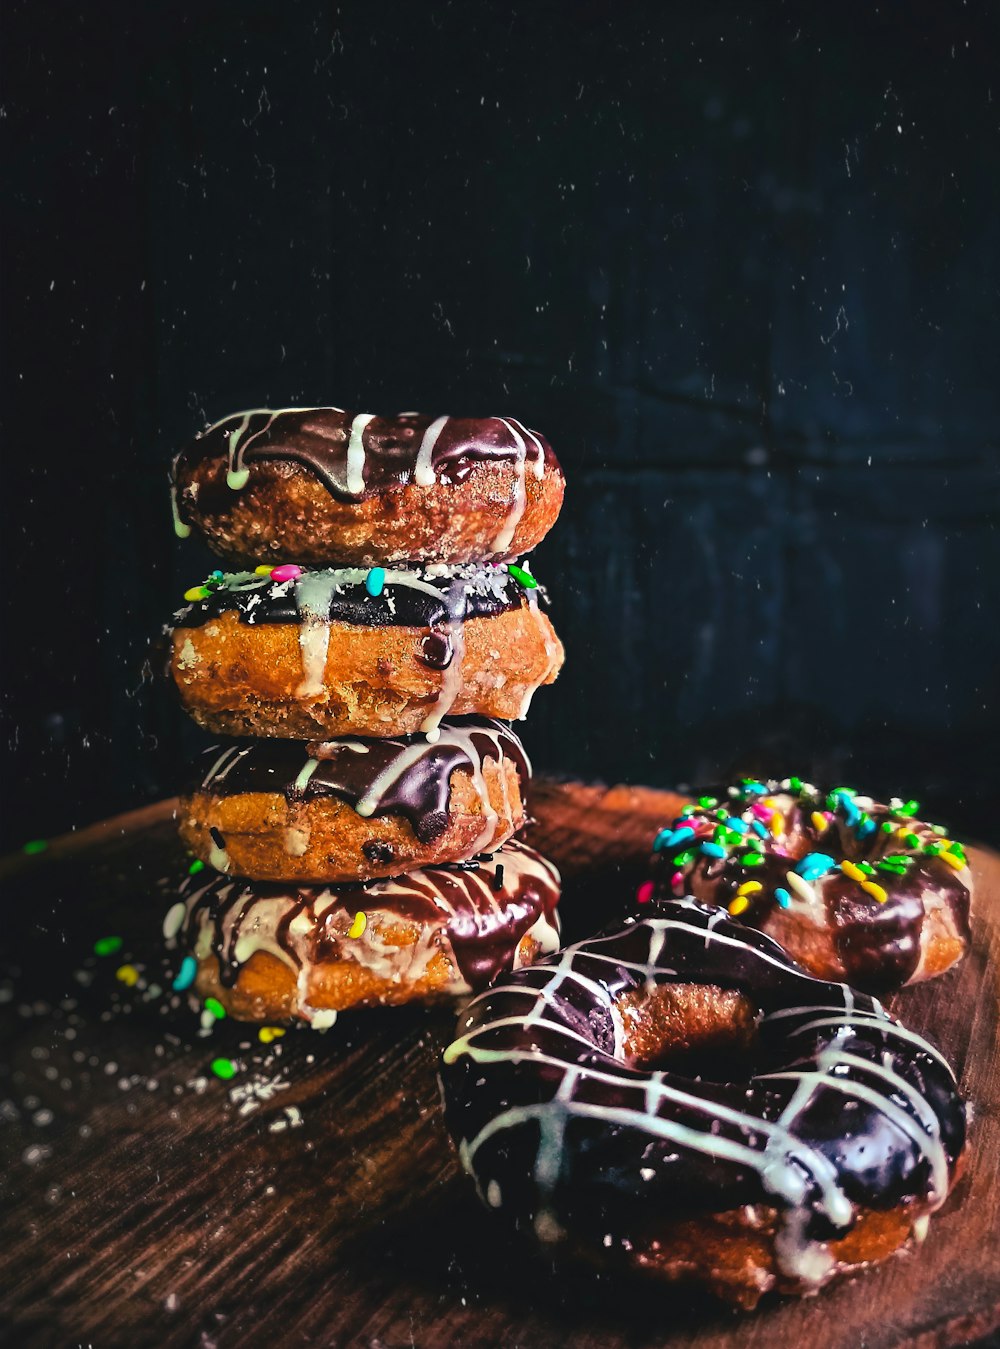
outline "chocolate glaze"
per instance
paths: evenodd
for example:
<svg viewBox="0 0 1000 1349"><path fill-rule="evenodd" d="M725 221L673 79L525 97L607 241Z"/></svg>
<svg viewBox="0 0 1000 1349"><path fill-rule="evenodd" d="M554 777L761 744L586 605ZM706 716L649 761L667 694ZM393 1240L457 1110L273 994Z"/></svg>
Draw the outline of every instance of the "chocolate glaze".
<svg viewBox="0 0 1000 1349"><path fill-rule="evenodd" d="M367 815L403 814L423 844L438 838L448 825L451 774L461 767L469 771L475 785L480 785L483 760L509 758L515 765L525 787L530 776L530 765L520 740L504 722L469 715L442 721L440 738L432 744L422 735L382 738L350 737L302 746L297 742L269 740L235 742L221 751L217 745L204 753L206 767L189 790L220 797L248 793L281 793L291 802L333 795Z"/></svg>
<svg viewBox="0 0 1000 1349"><path fill-rule="evenodd" d="M395 879L335 886L233 881L220 876L204 884L204 874L184 879L178 895L186 910L176 941L182 946L217 958L221 983L233 987L243 965L255 950L268 950L294 968L351 959L395 978L415 978L414 957L425 962L438 950L452 953L464 982L449 991L459 993L481 987L512 964L519 940L533 928L544 950L557 946L558 871L543 858L518 840L510 840L492 857L469 865L426 868ZM384 948L379 939L379 931L394 918L407 920L427 930L418 947ZM346 935L357 912L365 912L368 922L361 938ZM499 890L495 884L498 869L503 877Z"/></svg>
<svg viewBox="0 0 1000 1349"><path fill-rule="evenodd" d="M330 569L323 573L336 582L330 594L329 621L363 627L405 626L436 629L453 621L456 601L463 620L494 615L529 603L542 589L526 591L503 568L466 566L392 570L380 595L372 597L365 588L366 569ZM303 621L299 601L300 581L272 582L269 577L246 573L230 573L206 599L185 606L174 615L174 627L199 627L227 612L236 612L242 624L299 624ZM425 663L434 668L444 668L450 663L452 647L445 632L436 646L424 650ZM438 597L404 582L407 575L438 592ZM316 576L316 570L305 575Z"/></svg>
<svg viewBox="0 0 1000 1349"><path fill-rule="evenodd" d="M195 468L213 459L225 461L231 478L228 487L225 474L199 485L198 510L211 515L231 510L233 495L254 463L283 461L296 463L311 472L337 500L353 502L413 481L425 486L437 481L462 482L479 462L529 463L539 476L545 466L560 471L553 450L543 438L512 418L475 419L406 413L392 417L358 414L334 408L258 410L234 414L204 431L175 458L172 471L174 490L187 488Z"/></svg>
<svg viewBox="0 0 1000 1349"><path fill-rule="evenodd" d="M632 1249L678 1220L759 1203L778 1209L776 1256L785 1277L816 1287L832 1274L832 1260L820 1243L850 1230L859 1208L888 1209L911 1199L922 1213L942 1204L965 1140L965 1111L949 1067L928 1043L899 1025L869 996L805 975L771 939L690 898L666 902L655 916L576 945L505 978L469 1004L441 1070L448 1125L482 1197L520 1225L531 1224L542 1239L559 1240L567 1231L605 1254ZM713 1081L664 1070L647 1071L626 1060L618 1000L661 983L711 985L740 992L763 1014L744 1081Z"/></svg>
<svg viewBox="0 0 1000 1349"><path fill-rule="evenodd" d="M751 894L739 921L764 927L775 913L777 888L789 890L791 906L802 907L804 900L787 879L790 872L808 852L824 853L838 862L866 863L874 868L871 878L887 895L884 903L861 889L857 881L835 868L810 883L816 900L809 912L811 922L819 918L831 931L835 950L851 985L872 993L888 993L901 987L916 973L922 953L921 936L931 906L939 904L949 909L957 933L968 944L971 880L967 867L956 868L924 850L941 844L937 828L869 798L853 796L861 810L840 800L829 810L831 796L806 783L792 793L784 782L773 781L713 790L718 807L691 809L672 823L675 829L694 828L697 836L653 852L654 897L660 900L686 892L705 902L728 905L747 881L759 881L762 888ZM748 846L727 846L724 859L700 853L700 842L715 838L719 808L747 824L755 819L752 805L765 799L775 800L784 824L780 835L763 840L761 865L747 866ZM909 859L901 875L878 868L888 854ZM855 813L870 820L875 828L860 838ZM811 818L817 809L829 817L819 829ZM901 840L900 831L908 833L916 842Z"/></svg>

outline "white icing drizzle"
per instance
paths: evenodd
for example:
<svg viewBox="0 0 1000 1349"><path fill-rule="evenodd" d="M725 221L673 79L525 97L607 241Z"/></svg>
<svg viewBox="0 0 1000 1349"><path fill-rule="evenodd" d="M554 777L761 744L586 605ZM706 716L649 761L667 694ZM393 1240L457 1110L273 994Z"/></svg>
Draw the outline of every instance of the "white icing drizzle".
<svg viewBox="0 0 1000 1349"><path fill-rule="evenodd" d="M355 416L351 425L346 456L346 494L358 498L364 495L365 488L364 471L366 460L363 438L364 429L375 417L375 413L362 413Z"/></svg>
<svg viewBox="0 0 1000 1349"><path fill-rule="evenodd" d="M235 421L235 427L228 432L228 452L226 482L232 491L241 491L249 481L249 469L244 466L245 455L254 441L267 432L278 416L289 413L307 413L329 411L341 414L342 408L292 408L276 409L258 408L232 414L211 425L203 432L202 437ZM267 417L266 422L251 434L247 435L252 420L257 417Z"/></svg>
<svg viewBox="0 0 1000 1349"><path fill-rule="evenodd" d="M432 708L421 724L420 729L432 743L440 739L440 723L453 706L462 687L462 668L465 652L464 616L466 607L465 590L461 581L452 582L443 598L446 605L448 617L443 627L444 634L451 642L452 658L442 672L442 681L438 697Z"/></svg>
<svg viewBox="0 0 1000 1349"><path fill-rule="evenodd" d="M505 418L497 418L510 432L516 447L516 455L514 461L514 490L511 504L504 524L493 540L492 549L493 553L503 553L510 547L518 524L526 507L525 466L527 447L524 437L511 421Z"/></svg>
<svg viewBox="0 0 1000 1349"><path fill-rule="evenodd" d="M841 1043L855 1027L875 1027L888 1040L902 1040L940 1061L942 1057L919 1036L894 1022L873 998L871 1011L857 1009L852 991L842 986L843 1005L816 1004L778 1009L761 1022L802 1015L805 1023L790 1032L793 1036L823 1027L844 1028L805 1068L762 1074L758 1080L792 1082L794 1090L774 1122L694 1094L658 1072L645 1073L645 1110L602 1104L576 1098L577 1084L602 1083L633 1092L644 1077L623 1062L624 1039L612 992L576 968L578 958L636 972L651 987L669 970L669 935L676 930L753 954L752 958L788 971L789 964L739 937L703 925L705 910L684 899L675 908L698 909L703 923L657 917L639 923L649 936L648 958L640 963L601 953L600 945L620 939L620 932L568 946L556 961L531 971L543 983L498 983L470 1003L468 1011L485 1002L492 1008L508 995L535 1000L528 1014L495 1015L479 1024L467 1014L465 1030L443 1053L446 1066L466 1055L477 1065L529 1063L565 1074L555 1099L539 1104L514 1105L500 1111L472 1137L459 1139L461 1160L478 1185L486 1178L477 1174L476 1154L493 1136L535 1120L540 1131L532 1176L539 1204L534 1223L541 1236L562 1234L548 1203L560 1173L563 1135L569 1118L592 1119L609 1128L626 1127L705 1156L724 1159L757 1172L764 1188L783 1203L775 1253L781 1271L808 1286L821 1285L834 1263L825 1243L808 1238L810 1179L817 1190L820 1209L836 1231L848 1228L855 1213L830 1161L796 1134L796 1124L821 1088L872 1106L903 1135L926 1161L931 1179L927 1201L933 1211L947 1196L949 1168L937 1117L923 1095L893 1068L891 1055L884 1051L881 1064L853 1054ZM613 1054L602 1053L594 1040L556 1020L556 995L567 980L587 989L616 1027ZM493 1048L497 1030L532 1026L587 1047L587 1064L558 1057L521 1034L517 1048ZM694 1128L671 1116L671 1106L704 1115L704 1126ZM730 1126L743 1140L718 1133L717 1121Z"/></svg>
<svg viewBox="0 0 1000 1349"><path fill-rule="evenodd" d="M445 426L450 419L448 416L442 416L429 424L423 434L414 467L414 482L421 487L430 487L436 483L436 475L433 468L433 450Z"/></svg>
<svg viewBox="0 0 1000 1349"><path fill-rule="evenodd" d="M175 536L183 540L191 535L191 526L184 522L180 515L178 500L178 489L175 481L171 480L170 487L170 496L173 525Z"/></svg>

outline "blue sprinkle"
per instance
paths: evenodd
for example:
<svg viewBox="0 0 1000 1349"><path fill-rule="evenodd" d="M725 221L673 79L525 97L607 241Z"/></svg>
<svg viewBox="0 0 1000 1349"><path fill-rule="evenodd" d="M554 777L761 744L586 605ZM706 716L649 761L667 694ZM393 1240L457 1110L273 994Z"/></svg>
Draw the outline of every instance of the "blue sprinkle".
<svg viewBox="0 0 1000 1349"><path fill-rule="evenodd" d="M672 849L695 837L695 832L691 827L684 826L673 830L665 829L660 832L654 841L654 851L659 851L668 848Z"/></svg>
<svg viewBox="0 0 1000 1349"><path fill-rule="evenodd" d="M368 594L372 597L378 597L384 589L386 572L384 568L380 567L375 567L370 570L366 578L365 585Z"/></svg>
<svg viewBox="0 0 1000 1349"><path fill-rule="evenodd" d="M754 794L767 795L768 789L766 785L758 781L752 780L748 780L742 784L742 790L745 795Z"/></svg>
<svg viewBox="0 0 1000 1349"><path fill-rule="evenodd" d="M178 973L171 984L174 991L183 991L190 987L194 981L197 971L197 962L192 956L188 955L183 960Z"/></svg>
<svg viewBox="0 0 1000 1349"><path fill-rule="evenodd" d="M856 832L859 838L863 839L876 832L876 823L869 817L859 823Z"/></svg>
<svg viewBox="0 0 1000 1349"><path fill-rule="evenodd" d="M711 842L703 842L700 846L700 851L707 856L718 858L724 858L726 855L726 849L719 845Z"/></svg>
<svg viewBox="0 0 1000 1349"><path fill-rule="evenodd" d="M794 868L795 872L808 881L821 876L834 869L836 865L835 861L831 856L818 852L813 852L804 856Z"/></svg>
<svg viewBox="0 0 1000 1349"><path fill-rule="evenodd" d="M763 823L758 820L754 820L751 826L755 832L759 835L759 837L765 840L770 837L769 831Z"/></svg>
<svg viewBox="0 0 1000 1349"><path fill-rule="evenodd" d="M775 897L779 906L784 909L790 907L791 897L789 891L781 887L775 888Z"/></svg>
<svg viewBox="0 0 1000 1349"><path fill-rule="evenodd" d="M732 816L723 822L725 827L741 834L748 833L749 825L741 818L736 816Z"/></svg>

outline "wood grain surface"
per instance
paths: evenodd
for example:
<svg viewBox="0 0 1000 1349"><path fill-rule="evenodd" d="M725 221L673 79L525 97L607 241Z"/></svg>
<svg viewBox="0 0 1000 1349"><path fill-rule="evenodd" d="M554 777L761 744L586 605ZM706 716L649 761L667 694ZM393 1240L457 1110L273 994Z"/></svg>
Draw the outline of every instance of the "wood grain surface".
<svg viewBox="0 0 1000 1349"><path fill-rule="evenodd" d="M0 863L4 900L3 1066L0 1070L0 1250L0 1335L11 1345L246 1346L296 1344L394 1346L699 1346L943 1346L985 1335L1000 1322L1000 1057L997 1052L1000 955L1000 857L974 849L978 888L974 951L958 970L897 998L894 1010L945 1048L974 1107L969 1166L922 1248L807 1300L768 1302L747 1318L689 1290L598 1277L540 1256L493 1225L458 1168L441 1120L435 1064L454 1026L453 1012L408 1010L344 1016L328 1033L291 1032L270 1046L230 1020L202 1032L197 1015L170 988L159 930L170 882L183 863L168 801L53 843L44 854ZM564 870L564 933L571 940L609 922L635 890L652 832L679 800L650 790L539 783L535 786L532 840ZM95 957L92 943L106 934L123 938L121 953ZM238 1063L234 1079L221 1082L208 1066L219 1055ZM141 982L130 988L115 975L123 965L138 969Z"/></svg>

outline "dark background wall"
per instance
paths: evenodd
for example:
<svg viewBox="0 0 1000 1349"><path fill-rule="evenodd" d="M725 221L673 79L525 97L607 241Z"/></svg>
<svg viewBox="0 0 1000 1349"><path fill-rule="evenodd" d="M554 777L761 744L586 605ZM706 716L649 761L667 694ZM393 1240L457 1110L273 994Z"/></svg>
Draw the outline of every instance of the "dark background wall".
<svg viewBox="0 0 1000 1349"><path fill-rule="evenodd" d="M939 4L577 3L147 3L6 5L1 131L5 140L4 283L4 833L9 844L78 824L171 790L196 739L163 687L142 674L148 642L206 561L171 535L164 473L169 452L205 422L247 405L333 402L349 408L515 414L551 437L570 477L564 517L536 557L569 658L558 686L539 695L525 736L539 766L595 777L667 783L708 779L735 766L810 774L918 797L973 832L994 833L1000 632L997 613L1000 55L997 6Z"/></svg>

